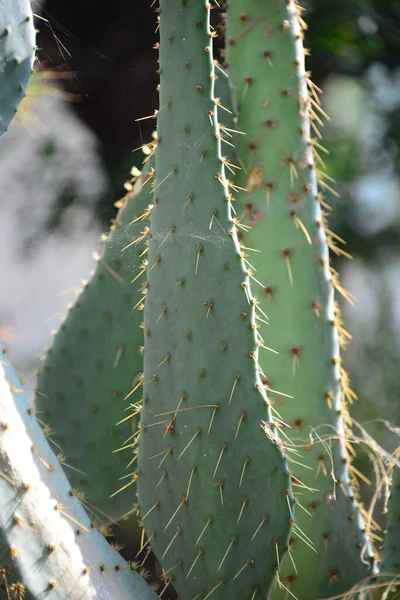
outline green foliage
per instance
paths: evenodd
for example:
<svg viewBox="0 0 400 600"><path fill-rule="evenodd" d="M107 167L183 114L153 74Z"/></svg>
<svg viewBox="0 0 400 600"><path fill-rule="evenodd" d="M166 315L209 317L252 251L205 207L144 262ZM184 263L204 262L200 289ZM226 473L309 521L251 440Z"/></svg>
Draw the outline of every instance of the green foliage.
<svg viewBox="0 0 400 600"><path fill-rule="evenodd" d="M136 183L132 192L127 195L113 225L90 282L85 284L81 293L57 333L38 375L36 404L42 418L54 433L53 438L68 458L68 463L72 468L67 471L72 485L85 492L88 500L114 520L132 509L132 487L135 477L133 466L127 470L132 450L131 436L137 428L138 417L131 414L137 412L133 406L140 397L140 379L143 368L143 360L140 349L143 345L142 312L132 309L141 299L140 278L131 284L144 262L145 241L130 245L144 227L142 216L150 202L150 181L153 171L153 159L146 163L141 177ZM139 391L130 393L137 386Z"/></svg>
<svg viewBox="0 0 400 600"><path fill-rule="evenodd" d="M35 32L31 8L29 0L2 0L0 12L0 135L5 132L18 107L24 95L32 72L35 48Z"/></svg>

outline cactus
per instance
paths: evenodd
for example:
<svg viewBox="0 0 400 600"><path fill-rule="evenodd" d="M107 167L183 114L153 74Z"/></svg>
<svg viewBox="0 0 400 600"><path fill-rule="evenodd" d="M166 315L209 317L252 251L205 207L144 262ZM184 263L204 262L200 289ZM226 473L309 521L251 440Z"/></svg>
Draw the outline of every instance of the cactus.
<svg viewBox="0 0 400 600"><path fill-rule="evenodd" d="M398 466L393 467L391 491L388 510L387 529L384 546L382 554L382 561L381 568L383 572L400 575L400 470Z"/></svg>
<svg viewBox="0 0 400 600"><path fill-rule="evenodd" d="M306 512L297 510L298 535L292 539L294 564L286 560L281 575L285 584L298 600L307 600L343 593L371 570L372 557L360 512L350 483L349 460L345 447L346 428L343 404L348 389L339 354L339 339L342 334L340 321L334 307L332 274L329 265L327 239L317 186L316 149L321 145L310 137L310 117L315 131L320 108L314 88L304 69L300 9L295 2L231 0L227 16L227 54L228 70L237 93L239 129L248 135L237 138L238 162L242 167L234 182L248 191L238 194L236 208L249 228L242 231L243 245L262 252L250 254L261 287L262 307L269 318L268 324L260 322L260 331L266 342L276 353L266 353L259 357L265 384L276 404L281 417L291 428L286 431L295 449L303 446L302 467L294 469L303 486L301 502ZM285 591L276 590L273 599L286 598Z"/></svg>
<svg viewBox="0 0 400 600"><path fill-rule="evenodd" d="M226 57L237 99L213 53L212 4L205 0L160 0L160 102L154 183L137 192L153 173L150 162L118 215L94 273L57 334L37 380L37 420L1 346L0 375L0 591L8 599L148 599L158 597L93 527L82 506L84 495L70 487L62 468L64 456L55 457L37 421L50 423L44 433L67 454L72 483L112 519L136 510L138 498L144 529L140 552L153 550L160 561L166 586L173 584L182 600L288 600L321 600L329 596L361 599L376 569L350 476L352 467L346 451L348 423L345 399L353 399L338 351L345 333L334 300L334 287L342 291L329 264L329 249L340 252L326 226L317 185L330 189L315 163L320 142L311 140L310 125L319 138L318 91L305 73L300 8L294 0L228 0ZM397 572L398 471L394 476L383 568ZM12 72L14 78L24 63L0 63L0 88L8 91L0 100L0 116L10 118L10 85L4 74ZM22 26L4 30L0 45L9 55L14 32L24 33L27 50L34 48ZM0 6L0 23L20 9L7 0ZM292 483L299 494L295 523Z"/></svg>
<svg viewBox="0 0 400 600"><path fill-rule="evenodd" d="M67 481L62 469L29 407L27 399L3 348L0 344L0 410L1 420L0 443L0 572L8 598L25 598L25 591L32 598L46 597L50 599L69 600L106 598L113 599L152 599L157 597L142 578L129 566L92 525Z"/></svg>
<svg viewBox="0 0 400 600"><path fill-rule="evenodd" d="M24 96L32 72L35 48L35 32L31 8L29 0L2 0L0 12L0 135L6 131L10 122L17 110L18 106Z"/></svg>
<svg viewBox="0 0 400 600"><path fill-rule="evenodd" d="M134 308L141 296L139 290L140 278L132 285L136 270L144 268L144 242L134 245L128 243L136 238L143 226L142 220L134 221L147 207L151 198L149 191L153 168L153 159L146 162L142 175L123 202L90 282L85 284L81 293L60 328L39 372L37 386L36 405L41 418L51 427L54 439L65 454L72 468L68 472L71 483L85 492L88 500L112 519L118 519L132 508L132 489L135 479L134 466L126 470L132 456L126 454L131 448L130 438L137 427L138 418L131 414L140 391L130 392L138 386L143 368L141 349L143 345L142 313ZM126 452L119 451L122 446Z"/></svg>
<svg viewBox="0 0 400 600"><path fill-rule="evenodd" d="M237 240L237 222L233 219L230 190L225 175L220 145L224 127L219 123L220 105L214 96L215 74L208 18L211 7L204 2L171 2L164 0L160 4L160 100L154 207L151 218L148 282L145 310L144 393L139 446L138 494L143 523L151 545L182 598L255 598L267 594L286 547L291 520L292 501L289 476L257 371L254 304Z"/></svg>

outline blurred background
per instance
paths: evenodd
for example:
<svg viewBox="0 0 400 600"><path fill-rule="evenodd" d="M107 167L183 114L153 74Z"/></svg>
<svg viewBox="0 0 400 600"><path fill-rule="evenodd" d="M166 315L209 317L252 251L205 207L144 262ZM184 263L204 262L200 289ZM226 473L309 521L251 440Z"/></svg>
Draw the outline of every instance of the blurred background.
<svg viewBox="0 0 400 600"><path fill-rule="evenodd" d="M141 152L135 150L150 139L156 121L152 119L137 120L152 115L157 107L157 83L156 20L150 0L84 0L38 0L32 2L38 30L38 64L28 97L8 133L0 139L0 274L0 336L10 348L11 357L29 387L35 386L34 370L46 345L51 343L51 332L57 327L66 305L76 299L76 290L95 265L92 256L116 211L114 203L121 197L132 166L141 164ZM339 197L326 191L324 200L332 207L330 228L347 242L345 249L354 258L333 257L333 266L340 272L343 285L358 299L353 306L339 297L347 329L353 337L344 355L344 363L358 398L351 407L351 414L391 452L399 439L386 426L385 421L400 426L400 340L400 2L396 0L303 0L307 24L306 45L312 51L307 63L315 83L324 90L321 103L331 118L323 127L324 143L331 153L322 155ZM367 454L360 453L356 465L374 479L373 465ZM371 494L371 487L362 484L361 493L366 503Z"/></svg>

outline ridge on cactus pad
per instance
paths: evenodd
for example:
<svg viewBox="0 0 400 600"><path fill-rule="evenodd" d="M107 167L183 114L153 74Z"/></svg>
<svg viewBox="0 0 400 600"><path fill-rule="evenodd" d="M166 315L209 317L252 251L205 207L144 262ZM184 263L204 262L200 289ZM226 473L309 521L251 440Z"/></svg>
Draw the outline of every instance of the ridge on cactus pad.
<svg viewBox="0 0 400 600"><path fill-rule="evenodd" d="M154 200L149 237L149 263L145 307L144 395L140 427L138 492L141 517L149 543L182 599L203 598L241 600L267 596L286 548L293 518L290 476L258 373L258 351L255 322L256 306L251 295L250 281L237 238L239 223L233 214L231 189L226 177L222 145L229 135L223 127L221 102L215 97L214 84L219 72L215 67L209 21L210 4L194 0L185 2L162 0L160 4L160 102Z"/></svg>
<svg viewBox="0 0 400 600"><path fill-rule="evenodd" d="M0 136L6 131L17 110L18 106L25 94L28 83L32 73L35 50L35 31L31 6L29 0L2 0L0 7Z"/></svg>
<svg viewBox="0 0 400 600"><path fill-rule="evenodd" d="M133 189L125 198L105 242L102 256L98 258L96 269L89 282L85 284L75 303L69 310L40 369L37 382L36 405L42 420L51 428L53 437L67 457L67 462L74 468L68 470L68 476L73 485L84 492L90 502L112 519L117 519L132 510L132 491L135 487L135 464L130 461L132 445L129 440L137 428L138 403L141 393L140 379L143 368L141 349L143 345L142 312L134 307L141 299L140 280L133 281L138 270L143 269L145 242L130 246L130 241L139 235L144 226L142 219L135 220L145 211L151 200L150 191L154 160L150 157Z"/></svg>
<svg viewBox="0 0 400 600"><path fill-rule="evenodd" d="M237 94L238 115L237 126L245 135L237 135L237 163L242 167L233 182L243 190L237 196L236 209L247 227L240 232L245 246L258 252L251 252L251 260L259 286L257 292L269 322L260 322L260 331L267 346L277 352L263 352L260 357L264 383L283 421L291 428L285 429L293 451L301 453L300 463L293 466L294 475L302 482L296 487L303 510L296 510L296 529L291 541L292 562L286 559L279 574L286 588L277 586L272 594L273 600L287 600L287 589L299 600L319 599L345 592L372 571L373 556L349 476L349 457L345 448L346 430L344 402L351 393L340 360L339 337L345 333L335 308L333 278L330 268L327 238L317 185L316 149L321 145L310 136L310 122L317 133L320 106L316 90L305 71L301 24L301 8L292 0L230 0L226 19L226 55L228 72Z"/></svg>
<svg viewBox="0 0 400 600"><path fill-rule="evenodd" d="M0 582L5 585L7 599L37 600L42 597L51 600L154 600L158 597L146 583L122 558L93 526L70 486L36 419L28 405L28 400L6 354L4 347L0 344Z"/></svg>

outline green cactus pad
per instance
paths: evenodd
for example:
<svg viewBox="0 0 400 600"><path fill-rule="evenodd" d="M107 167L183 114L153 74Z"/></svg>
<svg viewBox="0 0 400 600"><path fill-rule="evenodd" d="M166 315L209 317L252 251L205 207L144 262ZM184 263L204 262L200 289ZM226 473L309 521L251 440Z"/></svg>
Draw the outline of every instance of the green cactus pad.
<svg viewBox="0 0 400 600"><path fill-rule="evenodd" d="M305 510L296 510L296 534L291 541L291 554L297 569L287 558L279 576L285 588L276 587L272 600L288 599L287 589L299 600L319 599L344 592L371 571L372 557L360 512L351 486L345 440L343 397L349 393L340 360L338 330L341 326L335 311L327 242L317 187L317 178L313 147L317 150L319 142L312 142L310 134L310 112L313 125L319 127L318 98L304 70L304 55L298 5L291 0L230 0L226 36L228 71L237 93L238 113L238 128L247 135L237 136L237 164L243 167L233 182L247 190L237 195L236 212L251 230L243 230L241 238L260 285L255 291L270 324L260 321L260 331L266 345L276 352L263 351L259 360L264 376L263 381L283 421L291 427L284 430L296 450L301 451L304 468L294 465L299 502Z"/></svg>
<svg viewBox="0 0 400 600"><path fill-rule="evenodd" d="M128 466L132 457L132 435L137 427L137 418L131 416L136 410L131 406L140 400L142 388L130 393L137 385L144 365L140 349L143 345L142 312L133 308L141 298L142 277L131 283L145 261L144 242L127 247L132 239L138 237L146 224L141 220L134 222L138 215L142 215L151 200L150 192L153 158L146 162L142 175L124 201L123 207L118 214L90 282L86 285L61 326L39 372L37 386L36 405L40 419L51 427L53 438L67 458L67 463L77 470L68 469L67 473L72 484L85 493L89 501L113 519L118 519L132 508L132 485L135 479L135 462ZM117 450L126 446L124 451Z"/></svg>
<svg viewBox="0 0 400 600"><path fill-rule="evenodd" d="M7 598L26 598L30 600L45 598L51 600L94 600L100 598L116 600L155 600L157 596L140 576L133 571L130 567L93 526L72 490L58 462L28 405L27 398L1 344L0 345L0 565L1 584L8 592Z"/></svg>
<svg viewBox="0 0 400 600"><path fill-rule="evenodd" d="M218 125L218 118L224 112L214 97L215 76L206 3L195 0L161 0L160 5L160 63L161 77L154 207L151 219L147 297L145 306L144 401L141 415L138 490L142 520L150 543L181 598L260 600L267 594L287 545L293 500L290 489L290 479L258 373L255 329L255 306L252 301L249 281L239 250L229 187L225 175L220 136L228 137Z"/></svg>
<svg viewBox="0 0 400 600"><path fill-rule="evenodd" d="M389 502L387 525L387 530L382 554L381 571L393 574L400 574L400 469L396 466L393 471L393 477Z"/></svg>
<svg viewBox="0 0 400 600"><path fill-rule="evenodd" d="M2 0L0 8L0 128L0 135L5 132L17 109L20 102L24 96L32 72L35 49L35 32L31 7L29 0Z"/></svg>

